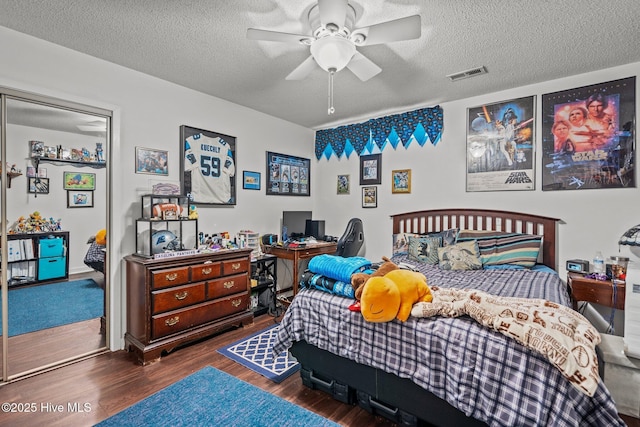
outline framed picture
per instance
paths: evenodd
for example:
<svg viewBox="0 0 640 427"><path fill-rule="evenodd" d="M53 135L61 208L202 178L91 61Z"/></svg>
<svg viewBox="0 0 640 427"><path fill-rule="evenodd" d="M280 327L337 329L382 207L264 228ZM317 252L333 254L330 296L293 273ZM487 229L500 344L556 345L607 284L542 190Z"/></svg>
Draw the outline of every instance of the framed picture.
<svg viewBox="0 0 640 427"><path fill-rule="evenodd" d="M198 204L221 205L236 205L236 137L193 127L182 125L180 129L180 172L182 193L187 196L192 203Z"/></svg>
<svg viewBox="0 0 640 427"><path fill-rule="evenodd" d="M261 175L259 172L247 171L243 171L243 189L260 190L261 186Z"/></svg>
<svg viewBox="0 0 640 427"><path fill-rule="evenodd" d="M266 152L266 175L267 173L266 195L310 196L310 159L289 155L271 152Z"/></svg>
<svg viewBox="0 0 640 427"><path fill-rule="evenodd" d="M392 193L411 193L411 169L406 169L404 170L392 170Z"/></svg>
<svg viewBox="0 0 640 427"><path fill-rule="evenodd" d="M534 166L535 162L535 95L480 106L467 109L467 159L466 192L492 191L535 190Z"/></svg>
<svg viewBox="0 0 640 427"><path fill-rule="evenodd" d="M346 194L350 194L350 175L338 175L337 178L337 194L339 195Z"/></svg>
<svg viewBox="0 0 640 427"><path fill-rule="evenodd" d="M67 208L78 208L93 207L94 205L93 191L75 190L68 190L67 193Z"/></svg>
<svg viewBox="0 0 640 427"><path fill-rule="evenodd" d="M47 169L45 168L39 167L36 174L36 168L32 166L27 166L27 177L37 177L35 176L42 178L47 178Z"/></svg>
<svg viewBox="0 0 640 427"><path fill-rule="evenodd" d="M152 149L139 147L136 147L136 164L135 173L159 175L168 175L168 152L166 151Z"/></svg>
<svg viewBox="0 0 640 427"><path fill-rule="evenodd" d="M636 187L635 156L635 142L636 76L542 95L542 191Z"/></svg>
<svg viewBox="0 0 640 427"><path fill-rule="evenodd" d="M360 185L364 185L381 184L381 154L375 154L371 155L360 156Z"/></svg>
<svg viewBox="0 0 640 427"><path fill-rule="evenodd" d="M96 175L93 173L64 172L63 172L63 185L65 190L95 190L95 179Z"/></svg>
<svg viewBox="0 0 640 427"><path fill-rule="evenodd" d="M362 208L377 208L377 186L366 186L362 188Z"/></svg>
<svg viewBox="0 0 640 427"><path fill-rule="evenodd" d="M49 194L49 178L29 177L28 180L28 193L35 194Z"/></svg>

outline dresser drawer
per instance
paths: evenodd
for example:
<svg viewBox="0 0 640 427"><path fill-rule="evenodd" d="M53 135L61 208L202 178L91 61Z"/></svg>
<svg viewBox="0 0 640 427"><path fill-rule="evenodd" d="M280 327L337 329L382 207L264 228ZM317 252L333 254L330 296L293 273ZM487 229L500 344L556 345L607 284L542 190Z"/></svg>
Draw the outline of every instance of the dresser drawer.
<svg viewBox="0 0 640 427"><path fill-rule="evenodd" d="M152 288L157 289L180 285L188 283L189 279L189 267L180 267L178 268L152 271Z"/></svg>
<svg viewBox="0 0 640 427"><path fill-rule="evenodd" d="M191 266L191 278L192 282L204 281L210 279L218 277L221 275L222 265L220 262L210 262Z"/></svg>
<svg viewBox="0 0 640 427"><path fill-rule="evenodd" d="M205 282L194 285L185 285L153 292L151 296L152 302L152 313L156 314L203 302L205 301Z"/></svg>
<svg viewBox="0 0 640 427"><path fill-rule="evenodd" d="M152 339L158 339L173 334L237 313L242 312L247 310L249 305L249 296L245 294L213 302L209 302L159 315L152 316Z"/></svg>
<svg viewBox="0 0 640 427"><path fill-rule="evenodd" d="M240 259L236 259L223 262L223 275L229 275L241 273L249 271L250 261L246 258L242 258Z"/></svg>
<svg viewBox="0 0 640 427"><path fill-rule="evenodd" d="M238 275L228 276L214 280L207 283L207 299L214 299L229 295L236 294L242 292L247 292L248 289L247 274L240 274Z"/></svg>

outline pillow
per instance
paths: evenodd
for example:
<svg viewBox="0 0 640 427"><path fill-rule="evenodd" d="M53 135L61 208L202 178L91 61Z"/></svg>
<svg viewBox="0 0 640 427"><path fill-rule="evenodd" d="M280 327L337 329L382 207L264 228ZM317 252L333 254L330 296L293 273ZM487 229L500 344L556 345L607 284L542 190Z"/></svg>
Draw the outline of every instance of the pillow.
<svg viewBox="0 0 640 427"><path fill-rule="evenodd" d="M505 233L497 234L493 232L482 234L474 232L480 253L480 258L484 266L507 265L515 265L530 268L536 264L539 254L542 240L542 236L517 233ZM468 239L469 233L460 233L463 239Z"/></svg>
<svg viewBox="0 0 640 427"><path fill-rule="evenodd" d="M393 234L393 242L392 255L404 255L408 254L408 242L409 236L415 236L415 234L405 233Z"/></svg>
<svg viewBox="0 0 640 427"><path fill-rule="evenodd" d="M426 236L439 237L442 239L441 247L445 247L456 243L457 238L459 230L458 228L451 228L453 229L443 230L445 231L427 233Z"/></svg>
<svg viewBox="0 0 640 427"><path fill-rule="evenodd" d="M438 248L438 255L440 268L444 270L477 270L482 269L482 263L479 257L479 251L477 242L473 240L458 243L444 247Z"/></svg>
<svg viewBox="0 0 640 427"><path fill-rule="evenodd" d="M438 249L441 245L442 240L440 237L424 236L409 236L409 250L408 254L409 258L417 261L434 265L438 263Z"/></svg>

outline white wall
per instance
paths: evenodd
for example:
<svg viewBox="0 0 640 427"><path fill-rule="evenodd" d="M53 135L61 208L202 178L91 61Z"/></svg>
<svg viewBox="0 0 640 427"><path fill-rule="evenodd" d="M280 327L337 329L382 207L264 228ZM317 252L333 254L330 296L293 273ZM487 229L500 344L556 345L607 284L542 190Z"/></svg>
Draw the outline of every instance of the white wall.
<svg viewBox="0 0 640 427"><path fill-rule="evenodd" d="M598 249L606 256L619 255L617 242L622 233L640 221L640 188L597 189L574 191L541 191L541 98L543 94L639 75L640 62L624 66L513 89L478 97L440 104L444 112L444 129L441 141L435 147L428 142L423 148L413 141L407 149L399 145L395 151L390 146L382 152L382 185L378 186L378 208L361 209L361 187L359 183L359 158L353 154L350 159L323 158L315 163L315 172L324 178L314 196L314 217L326 219L326 232L340 236L349 218L358 217L363 218L367 248L366 257L375 261L391 254L392 214L426 209L445 208L485 208L534 213L559 219L559 270L564 278L565 260L579 258L591 261ZM467 108L536 94L538 107L536 129L536 191L466 192L466 120ZM390 176L393 169L412 169L411 194L391 194ZM336 195L337 174L349 174L351 178L351 195ZM621 253L629 257L629 249L623 247ZM636 111L640 97L636 96Z"/></svg>

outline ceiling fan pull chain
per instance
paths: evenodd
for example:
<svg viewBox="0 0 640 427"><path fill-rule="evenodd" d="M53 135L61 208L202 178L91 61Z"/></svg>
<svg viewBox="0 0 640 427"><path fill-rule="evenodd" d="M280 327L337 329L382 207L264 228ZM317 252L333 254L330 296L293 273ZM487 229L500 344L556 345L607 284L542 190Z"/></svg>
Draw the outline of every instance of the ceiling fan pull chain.
<svg viewBox="0 0 640 427"><path fill-rule="evenodd" d="M333 105L333 80L335 72L335 70L331 69L329 71L329 78L328 99L328 115L334 114L335 110L335 109Z"/></svg>

